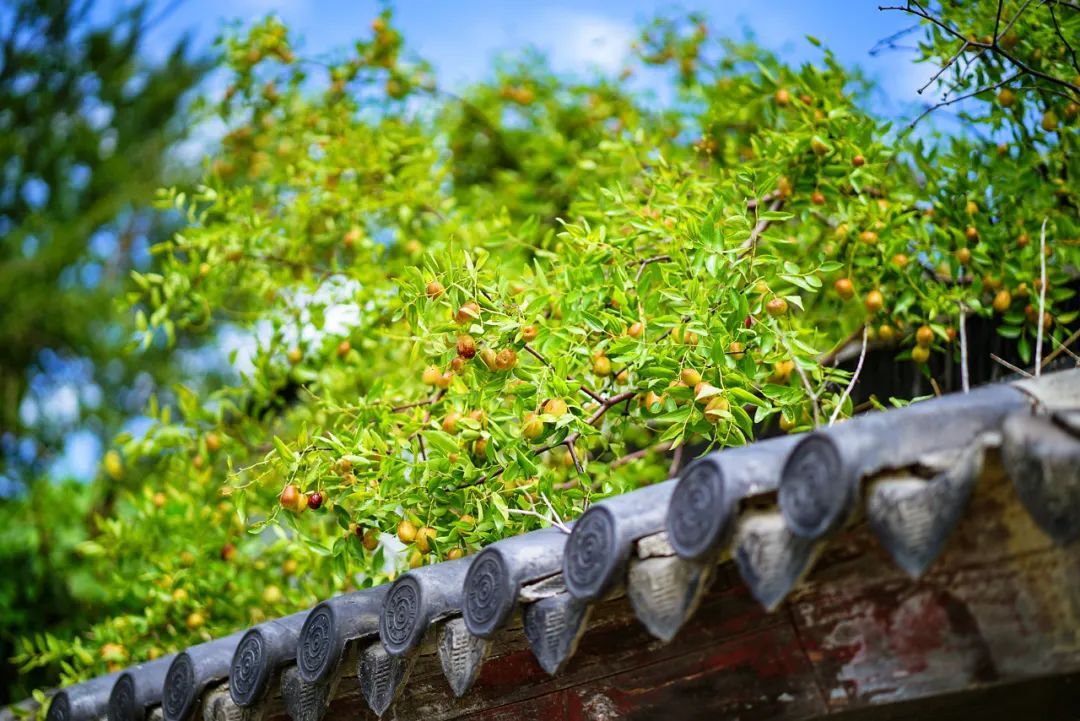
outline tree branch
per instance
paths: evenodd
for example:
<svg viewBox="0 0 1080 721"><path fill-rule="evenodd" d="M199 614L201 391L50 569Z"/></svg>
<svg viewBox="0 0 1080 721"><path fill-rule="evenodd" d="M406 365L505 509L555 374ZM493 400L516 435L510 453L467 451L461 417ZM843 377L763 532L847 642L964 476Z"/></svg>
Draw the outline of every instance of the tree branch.
<svg viewBox="0 0 1080 721"><path fill-rule="evenodd" d="M655 263L669 262L672 260L671 256L666 254L651 257L640 261L638 269L635 278L635 283L639 282L645 268L649 265Z"/></svg>
<svg viewBox="0 0 1080 721"><path fill-rule="evenodd" d="M861 372L866 354L868 342L868 326L864 324L862 336L862 346L858 361L852 377L847 385L830 418L828 425L833 425L839 416L844 403L850 394L851 390L857 381Z"/></svg>
<svg viewBox="0 0 1080 721"><path fill-rule="evenodd" d="M969 39L957 30L934 16L927 11L915 0L911 0L907 6L879 6L879 10L884 11L894 10L919 17L931 23L948 34L962 41L971 47L987 50L1006 59L1024 73L1037 77L1047 82L1065 87L1080 96L1080 87L1069 81L1055 77L1030 66L999 45L997 36L989 43Z"/></svg>
<svg viewBox="0 0 1080 721"><path fill-rule="evenodd" d="M1071 334L1064 342L1060 343L1056 349L1047 355L1047 356L1042 362L1042 366L1045 367L1063 352L1074 355L1067 347L1080 338L1080 329Z"/></svg>
<svg viewBox="0 0 1080 721"><path fill-rule="evenodd" d="M1046 228L1048 219L1044 218L1041 229L1039 255L1040 253L1040 286L1037 333L1035 353L1035 365L1034 374L1037 379L1041 374L1042 366L1041 362L1044 331L1045 300L1047 283L1046 262Z"/></svg>
<svg viewBox="0 0 1080 721"><path fill-rule="evenodd" d="M1046 5L1050 13L1055 32L1066 48L1070 55L1073 67L1080 77L1080 63L1077 58L1076 52L1072 46L1067 40L1062 32L1058 22L1054 8L1053 0L1045 0L1044 4Z"/></svg>
<svg viewBox="0 0 1080 721"><path fill-rule="evenodd" d="M551 370L554 370L554 366L541 354L537 351L529 344L525 344L523 349ZM593 400L599 403L604 403L603 397L582 384L579 388L579 390ZM567 380L575 380L572 376Z"/></svg>
<svg viewBox="0 0 1080 721"><path fill-rule="evenodd" d="M1018 78L1022 73L1018 72L998 82L991 85L985 86L969 93L946 100L941 101L934 105L928 108L911 122L904 131L907 132L913 129L918 122L931 113L939 108L954 104L963 100L973 97L982 93L992 91Z"/></svg>
<svg viewBox="0 0 1080 721"><path fill-rule="evenodd" d="M593 426L613 407L635 395L636 391L626 391L601 401L600 407L586 421L588 425ZM558 443L548 444L536 449L533 453L538 456L562 445L566 445L579 472L584 472L574 450L573 446L581 436L580 431L573 431L563 440ZM478 485L497 477L506 471L504 465L468 485Z"/></svg>
<svg viewBox="0 0 1080 721"><path fill-rule="evenodd" d="M682 459L685 448L685 445L679 445L676 450L668 471L667 478L669 479L673 478L677 475Z"/></svg>
<svg viewBox="0 0 1080 721"><path fill-rule="evenodd" d="M755 251L757 243L761 236L769 227L772 221L765 218L760 218L751 231L750 236L743 245L743 250L738 256L740 259ZM783 207L784 201L782 197L776 196L770 203L768 207L768 211L776 211ZM756 203L752 208L757 209Z"/></svg>
<svg viewBox="0 0 1080 721"><path fill-rule="evenodd" d="M609 469L613 469L628 464L646 457L653 453L663 453L671 449L672 442L664 442L635 451L618 458L608 464Z"/></svg>

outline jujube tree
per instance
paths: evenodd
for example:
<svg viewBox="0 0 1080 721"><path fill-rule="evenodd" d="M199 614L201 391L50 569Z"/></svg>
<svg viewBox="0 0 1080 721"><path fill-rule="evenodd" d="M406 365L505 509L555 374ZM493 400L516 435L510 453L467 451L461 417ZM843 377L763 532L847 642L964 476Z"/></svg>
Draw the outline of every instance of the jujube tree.
<svg viewBox="0 0 1080 721"><path fill-rule="evenodd" d="M252 349L240 382L202 398L180 391L178 407L151 409L158 423L146 437L117 439L123 467L143 484L94 548L104 565L136 571L141 588L182 586L203 623L181 626L163 589L134 618L137 634L111 620L94 627L82 648L139 638L130 658L145 656L144 638L169 647L358 585L380 584L406 567L459 557L499 538L574 517L596 499L668 477L694 452L744 443L762 434L803 431L851 415L850 371L835 362L841 352L867 344L924 370L935 354L962 358L964 318L989 317L1027 363L1040 336L1047 347L1065 342L1076 313L1067 307L1078 256L1076 194L1064 179L1076 176L1075 117L1064 104L1053 128L1033 108L1076 102L1076 87L1028 73L1009 104L990 91L974 95L966 118L973 132L946 138L908 133L866 111L866 88L823 50L820 62L793 68L755 46L711 39L703 18L660 19L646 27L638 47L641 62L670 69L680 93L671 108L655 109L619 78L571 79L550 71L541 57L496 66L493 77L456 95L439 87L384 14L350 55L329 67L306 60L272 19L225 41L231 84L216 111L229 129L200 186L162 192L161 202L186 213L186 229L157 248L163 271L135 276L131 300L144 341L229 327L248 335ZM1034 8L1004 3L1009 32L1058 47ZM136 539L165 523L186 545L192 564L160 548L132 551ZM955 54L951 36L933 25L923 36L925 59L942 62ZM995 13L956 8L947 21L994 33ZM989 51L978 71L990 82L1007 71ZM88 657L71 667L71 677L98 670L101 661ZM1075 29L1078 14L1058 4L1061 26ZM293 576L276 572L291 559Z"/></svg>

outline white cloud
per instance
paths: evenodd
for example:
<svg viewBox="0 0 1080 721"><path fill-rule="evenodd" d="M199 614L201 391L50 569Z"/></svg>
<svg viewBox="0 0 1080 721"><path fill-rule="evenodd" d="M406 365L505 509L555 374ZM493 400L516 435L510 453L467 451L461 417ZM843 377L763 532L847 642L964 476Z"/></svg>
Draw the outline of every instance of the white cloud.
<svg viewBox="0 0 1080 721"><path fill-rule="evenodd" d="M561 10L556 17L552 17L545 25L555 37L542 43L550 52L553 63L561 69L579 70L593 66L609 73L619 70L629 54L630 46L635 37L635 30L632 25L616 19L599 15Z"/></svg>

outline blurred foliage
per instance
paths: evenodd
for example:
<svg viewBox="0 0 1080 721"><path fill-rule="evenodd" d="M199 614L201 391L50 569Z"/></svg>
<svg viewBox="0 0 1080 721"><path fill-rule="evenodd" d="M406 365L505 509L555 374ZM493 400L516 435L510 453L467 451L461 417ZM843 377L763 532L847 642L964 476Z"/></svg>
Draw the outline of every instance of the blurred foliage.
<svg viewBox="0 0 1080 721"><path fill-rule="evenodd" d="M55 680L55 674L17 673L9 663L16 637L30 630L52 629L69 637L85 624L118 610L100 591L97 579L74 552L77 544L96 534L94 517L110 510L111 484L50 483L44 476L71 432L81 428L107 442L146 402L136 379L164 380L173 376L171 358L164 347L128 362L124 349L133 327L127 314L117 314L114 299L123 293L131 267L152 265L148 247L175 229L175 223L151 207L155 188L178 177L169 154L187 130L188 120L181 112L185 96L209 66L192 56L183 41L168 49L160 63L147 63L140 44L152 20L150 7L139 5L102 25L90 21L91 2L74 0L16 0L0 10L0 151L3 177L0 204L0 570L0 699L25 695L35 686ZM54 406L60 388L71 392L63 408Z"/></svg>
<svg viewBox="0 0 1080 721"><path fill-rule="evenodd" d="M299 56L283 26L271 19L222 41L229 86L215 111L228 130L201 183L162 190L159 205L184 213L185 228L153 249L161 267L133 274L130 301L141 346L232 327L248 334L241 382L208 393L177 386L174 403L151 402L147 435L119 435L102 471L128 489L81 550L115 613L71 635L27 633L17 659L27 668L59 669L64 682L82 678L303 606L348 588L382 584L406 568L472 553L494 540L578 515L589 502L667 477L687 446L700 450L744 443L762 434L805 430L855 411L843 392L852 375L829 358L861 338L928 374L931 355L959 357L959 318L989 318L1027 364L1041 325L1048 349L1068 336L1077 319L1068 305L1079 256L1076 184L1076 92L1063 60L1018 80L1012 105L990 91L976 94L964 117L971 131L948 139L899 130L867 110L867 86L822 49L820 60L795 69L754 45L713 39L702 16L657 20L643 29L636 62L617 78L567 78L554 73L539 54L497 64L490 79L453 94L437 86L427 65L413 57L385 12L349 53L330 66ZM1069 58L1043 7L1006 1L1002 9L1015 31L1055 58ZM642 64L664 71L678 94L670 108L632 90L631 77ZM925 59L938 68L957 53L951 36L929 24L923 30ZM980 7L948 7L947 22L991 34L997 18ZM997 54L964 59L991 84L1013 72ZM1043 256L1049 283L1039 283Z"/></svg>

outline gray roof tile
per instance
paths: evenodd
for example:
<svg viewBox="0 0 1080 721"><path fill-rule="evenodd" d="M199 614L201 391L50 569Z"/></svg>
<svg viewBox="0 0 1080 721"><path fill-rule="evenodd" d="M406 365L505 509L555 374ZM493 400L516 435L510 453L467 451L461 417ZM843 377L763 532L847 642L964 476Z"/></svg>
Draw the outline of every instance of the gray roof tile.
<svg viewBox="0 0 1080 721"><path fill-rule="evenodd" d="M109 721L147 721L161 701L166 721L188 721L202 699L207 720L242 719L241 707L260 707L273 692L277 677L286 709L295 721L320 721L343 674L357 672L361 693L375 712L382 715L405 689L416 653L427 637L433 644L454 695L463 696L476 678L493 637L523 605L523 634L544 671L557 674L572 656L587 625L592 604L625 592L638 618L659 640L670 640L696 608L721 559L731 558L755 598L768 609L778 606L812 565L831 533L854 517L863 517L902 570L915 577L928 570L963 514L986 459L999 454L1027 512L1057 544L1080 539L1080 369L1017 384L993 386L857 418L803 435L770 440L711 454L688 467L679 480L648 487L595 505L566 531L550 528L498 541L473 557L409 571L391 585L332 597L311 610L190 648L177 655L69 687L55 694L47 721L97 721L108 713Z"/></svg>

